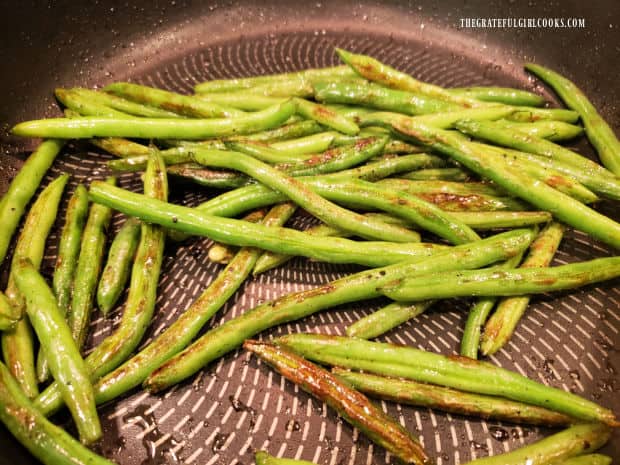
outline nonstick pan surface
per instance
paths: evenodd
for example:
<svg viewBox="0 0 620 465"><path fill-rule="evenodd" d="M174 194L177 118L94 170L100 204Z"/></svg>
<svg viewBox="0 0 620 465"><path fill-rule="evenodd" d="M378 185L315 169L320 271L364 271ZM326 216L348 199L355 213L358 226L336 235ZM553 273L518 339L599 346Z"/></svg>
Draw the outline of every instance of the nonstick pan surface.
<svg viewBox="0 0 620 465"><path fill-rule="evenodd" d="M7 131L17 121L60 114L52 96L54 87L80 85L96 87L121 79L184 92L202 80L271 73L335 64L334 46L370 54L423 80L446 86L483 85L510 85L540 92L553 102L555 97L522 71L522 62L536 61L561 71L579 83L614 127L620 126L616 103L620 94L618 82L618 14L613 12L613 2L589 2L587 12L578 1L559 5L471 2L348 2L135 2L131 4L104 2L83 6L61 0L44 6L38 2L11 4L0 20L0 60L3 64L0 120L3 124L0 159L0 193L5 191L9 182L35 143L10 137ZM149 395L139 390L99 409L105 433L99 452L121 464L250 464L255 449L265 448L274 454L311 460L321 464L391 463L392 459L321 404L242 351L236 351L204 369L188 381L160 395ZM547 384L566 389L619 411L620 294L617 280L569 293L536 298L507 348L491 358L492 362ZM439 465L464 463L473 458L511 450L542 437L552 431L477 420L389 403L379 404L419 437ZM221 267L207 261L208 240L198 239L167 247L155 318L144 345L171 323L214 278ZM312 287L358 269L350 266L333 266L297 259L286 266L248 281L211 322L213 326L278 295ZM438 303L432 310L379 339L447 354L456 354L470 300ZM262 334L263 338L296 331L316 331L341 335L345 326L384 303L373 301L333 309ZM460 17L579 17L587 21L584 29L459 29ZM63 170L73 174L70 191L78 182L106 176L101 161L111 158L85 145L70 145L45 177L47 182ZM570 231L554 262L562 264L616 253L579 232ZM0 430L1 463L35 463L5 430ZM113 331L123 309L119 306L106 321L95 314L89 343L91 347ZM193 205L213 194L195 186L173 184L173 202ZM56 232L50 238L42 273L51 278L57 241ZM620 455L620 440L617 433L603 451L615 457ZM120 185L139 190L141 181L134 175L122 175ZM620 220L615 205L603 202L598 209ZM302 228L310 219L301 213L292 223ZM580 142L577 149L592 155L588 143ZM8 267L8 258L2 268L4 286ZM71 424L62 414L54 421ZM118 214L115 228L123 221Z"/></svg>

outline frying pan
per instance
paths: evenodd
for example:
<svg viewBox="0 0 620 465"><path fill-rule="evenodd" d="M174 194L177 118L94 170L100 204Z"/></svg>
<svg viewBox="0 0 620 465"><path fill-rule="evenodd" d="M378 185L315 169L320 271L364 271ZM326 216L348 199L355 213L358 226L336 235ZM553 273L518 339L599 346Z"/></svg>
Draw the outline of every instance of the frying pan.
<svg viewBox="0 0 620 465"><path fill-rule="evenodd" d="M5 191L10 180L36 142L9 137L8 129L18 121L60 114L51 92L55 86L101 86L116 80L129 80L187 93L200 80L277 72L335 64L334 45L373 55L421 79L447 86L480 85L511 85L537 91L554 103L554 96L522 72L522 62L535 61L562 72L580 85L614 127L620 126L616 104L620 96L617 73L620 60L618 11L614 1L562 2L402 1L242 1L96 2L83 3L61 0L50 2L5 2L0 21L1 102L0 193ZM149 395L138 390L100 409L105 436L98 451L121 464L250 464L253 450L265 447L272 453L328 464L387 463L391 458L340 420L335 414L240 350L207 367L192 379L160 395ZM545 383L572 391L619 411L620 294L617 281L570 293L536 298L511 343L490 361ZM476 420L383 402L381 406L422 439L429 453L442 465L463 463L475 457L511 450L540 438L551 431ZM156 318L147 336L147 342L169 324L213 278L220 268L206 260L207 239L167 248ZM300 259L247 283L214 319L213 326L261 302L291 291L312 287L358 269L350 266L330 266ZM469 301L446 302L380 339L450 354L456 353ZM268 332L263 337L295 331L341 332L346 325L382 304L378 301L337 308ZM585 18L585 29L461 29L459 19L470 17ZM72 145L54 165L45 181L65 170L78 180L105 176L100 161L107 158L85 145ZM570 232L557 255L556 265L615 253L580 233ZM0 432L1 463L35 463L3 428ZM89 343L91 347L112 331L120 313L120 307L105 321L95 314ZM173 201L193 205L210 194L206 190L180 185ZM53 233L42 271L51 277L57 238ZM620 457L620 437L616 432L603 452ZM139 188L139 180L125 175L120 182L123 187ZM604 203L597 208L619 219L613 205ZM70 426L70 420L61 414L53 420ZM591 155L590 147L582 141L577 149ZM303 214L293 221L299 226L309 221ZM2 267L2 285L6 280L8 258Z"/></svg>

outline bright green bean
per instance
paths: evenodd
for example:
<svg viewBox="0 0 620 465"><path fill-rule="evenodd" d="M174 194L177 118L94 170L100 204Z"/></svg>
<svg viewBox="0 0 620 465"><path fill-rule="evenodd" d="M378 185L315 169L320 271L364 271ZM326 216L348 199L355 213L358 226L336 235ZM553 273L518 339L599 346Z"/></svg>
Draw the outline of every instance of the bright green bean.
<svg viewBox="0 0 620 465"><path fill-rule="evenodd" d="M211 137L228 136L236 134L246 134L272 128L278 126L287 120L296 111L296 106L291 100L284 103L258 112L237 117L214 119L172 119L160 118L156 119L135 117L125 119L119 118L108 118L88 117L71 119L61 118L54 118L30 121L18 124L11 130L14 135L29 137L55 137L67 139L73 138L112 137L121 137L171 139L203 139Z"/></svg>
<svg viewBox="0 0 620 465"><path fill-rule="evenodd" d="M12 237L16 229L28 203L36 191L43 177L62 148L64 141L48 140L41 143L35 152L31 154L13 179L7 191L2 197L0 204L0 218L2 218L2 227L0 231L0 263L4 260Z"/></svg>
<svg viewBox="0 0 620 465"><path fill-rule="evenodd" d="M138 116L156 118L176 118L180 116L175 112L140 104L133 101L107 93L83 88L71 88L69 91L91 101L131 115Z"/></svg>
<svg viewBox="0 0 620 465"><path fill-rule="evenodd" d="M279 345L288 348L313 361L385 375L405 378L480 394L498 396L547 408L585 421L601 421L611 426L619 424L612 411L571 393L535 382L526 377L486 362L477 361L464 357L443 355L403 346L367 341L362 339L314 334L290 334L278 338L275 342Z"/></svg>
<svg viewBox="0 0 620 465"><path fill-rule="evenodd" d="M130 118L133 116L96 101L86 96L77 93L68 89L58 88L54 90L56 98L68 109L77 113L78 117L82 116L105 117L123 119Z"/></svg>
<svg viewBox="0 0 620 465"><path fill-rule="evenodd" d="M127 301L120 323L113 334L104 339L87 357L86 364L90 379L94 381L115 368L125 360L139 344L151 320L155 307L157 287L163 256L165 233L159 226L143 223L140 227L140 240L131 272L131 279ZM167 199L168 189L163 161L155 150L151 155L145 176L144 189L146 198ZM58 383L52 383L34 402L42 411L57 408L62 405Z"/></svg>
<svg viewBox="0 0 620 465"><path fill-rule="evenodd" d="M187 233L206 236L219 242L239 246L252 246L287 254L306 256L320 260L335 263L357 263L369 266L380 266L406 260L414 256L434 254L445 246L424 243L361 242L338 238L323 238L319 241L315 238L299 231L286 228L267 228L263 226L242 221L214 216L189 208L166 203L95 181L91 185L90 195L92 199L128 215L137 217L143 220ZM407 231L411 237L418 237L416 233L411 234L407 229L400 228L403 232Z"/></svg>
<svg viewBox="0 0 620 465"><path fill-rule="evenodd" d="M292 80L329 79L337 77L344 78L354 77L355 75L348 66L334 66L325 68L311 69L307 69L302 71L262 76L232 79L207 81L195 86L195 92L220 92L233 90L246 89L268 83L275 83Z"/></svg>
<svg viewBox="0 0 620 465"><path fill-rule="evenodd" d="M6 294L16 318L21 318L11 330L3 333L1 342L4 361L21 386L27 396L31 398L37 395L38 391L34 355L34 342L30 325L28 319L24 316L25 310L23 297L17 288L12 271L10 271ZM46 240L56 218L62 194L69 177L67 174L62 174L48 185L39 195L33 204L26 218L15 247L11 264L11 269L16 268L20 260L29 259L38 269L43 259Z"/></svg>
<svg viewBox="0 0 620 465"><path fill-rule="evenodd" d="M368 56L352 53L336 47L336 52L343 61L350 66L361 76L369 80L391 88L414 92L448 102L466 107L480 107L489 105L478 100L464 96L452 94L446 90L438 86L419 81L410 76L382 63L375 59Z"/></svg>
<svg viewBox="0 0 620 465"><path fill-rule="evenodd" d="M295 98L294 101L297 106L297 112L305 118L314 120L325 126L348 135L355 135L359 132L359 128L353 120L337 113L322 105L298 98Z"/></svg>
<svg viewBox="0 0 620 465"><path fill-rule="evenodd" d="M83 184L78 184L68 204L65 220L58 245L58 250L53 279L53 290L59 310L63 316L67 315L71 302L71 297L83 231L88 213L88 200L87 191ZM39 382L45 382L49 377L49 368L44 349L40 347L37 359L36 369Z"/></svg>
<svg viewBox="0 0 620 465"><path fill-rule="evenodd" d="M319 101L327 103L354 104L388 111L392 111L409 115L414 115L450 111L462 108L462 106L416 93L392 89L374 84L355 84L347 82L318 82L314 84L315 98Z"/></svg>
<svg viewBox="0 0 620 465"><path fill-rule="evenodd" d="M240 153L229 154L225 152L210 150L197 150L193 153L195 161L203 165L221 168L231 168L242 172L252 177L267 186L284 194L298 205L328 224L353 232L361 237L398 242L410 242L413 238L401 228L388 225L382 222L366 218L360 215L340 207L316 194L301 182L280 172L266 164Z"/></svg>
<svg viewBox="0 0 620 465"><path fill-rule="evenodd" d="M367 436L374 442L388 451L401 461L417 465L429 464L430 460L418 440L396 421L374 405L368 398L326 370L296 355L281 348L265 342L246 340L243 347L253 353L286 378L331 407L344 419Z"/></svg>
<svg viewBox="0 0 620 465"><path fill-rule="evenodd" d="M57 306L55 297L43 278L29 260L21 259L14 272L14 278L17 286L24 297L28 316L41 344L45 351L51 372L58 384L62 396L72 415L78 430L81 442L87 445L93 443L101 438L102 432L97 414L93 391L84 362L77 347L63 315Z"/></svg>
<svg viewBox="0 0 620 465"><path fill-rule="evenodd" d="M234 91L232 92L224 92L202 93L197 94L193 97L206 102L245 111L255 111L262 110L270 106L281 103L288 97L278 97L261 95L250 91Z"/></svg>
<svg viewBox="0 0 620 465"><path fill-rule="evenodd" d="M532 136L546 139L554 142L569 140L581 135L584 131L581 127L561 121L549 120L542 120L530 122L519 122L504 120L500 120L488 124L501 128L516 130L520 131Z"/></svg>
<svg viewBox="0 0 620 465"><path fill-rule="evenodd" d="M497 302L497 298L487 296L478 298L469 310L463 333L461 340L460 355L473 359L477 359L482 325L484 324ZM517 267L521 262L522 256L518 255L500 264L495 265L490 268L499 271Z"/></svg>
<svg viewBox="0 0 620 465"><path fill-rule="evenodd" d="M81 349L84 343L92 309L98 280L100 274L106 241L106 231L111 220L112 212L110 208L99 205L92 205L88 217L83 233L73 286L73 292L71 304L67 314L68 322L77 345ZM108 178L105 182L109 185L115 185L115 178Z"/></svg>
<svg viewBox="0 0 620 465"><path fill-rule="evenodd" d="M487 457L471 461L467 465L546 465L596 450L601 447L608 441L610 434L609 428L598 423L592 424L582 424L573 426L539 441L507 453L492 457Z"/></svg>
<svg viewBox="0 0 620 465"><path fill-rule="evenodd" d="M333 368L332 372L349 383L355 388L373 397L404 403L417 406L421 406L462 415L481 417L486 420L490 419L522 424L556 426L565 426L575 422L573 418L544 408L496 397L470 393L450 388L402 379L391 378L337 368Z"/></svg>
<svg viewBox="0 0 620 465"><path fill-rule="evenodd" d="M615 177L613 173L599 165L595 162L559 145L541 138L522 133L521 131L507 128L501 128L491 123L478 121L460 121L454 124L458 130L474 137L490 141L496 144L539 155L568 164L572 165L584 171L604 177Z"/></svg>
<svg viewBox="0 0 620 465"><path fill-rule="evenodd" d="M196 118L226 118L243 116L244 112L190 96L180 94L160 89L129 83L118 82L106 86L103 90L107 93L133 101L185 116Z"/></svg>
<svg viewBox="0 0 620 465"><path fill-rule="evenodd" d="M379 297L377 287L404 276L421 275L433 270L477 268L499 260L503 260L520 252L533 238L531 231L523 230L512 231L436 253L431 259L421 259L382 268L360 272L312 289L287 295L273 301L262 304L236 318L212 329L183 351L152 373L145 383L148 390L160 390L190 376L204 366L239 346L245 340L273 326L302 318L329 307Z"/></svg>
<svg viewBox="0 0 620 465"><path fill-rule="evenodd" d="M14 437L45 465L114 465L112 462L96 454L71 437L69 433L48 421L33 405L21 389L4 364L0 362L0 419Z"/></svg>
<svg viewBox="0 0 620 465"><path fill-rule="evenodd" d="M256 465L316 465L312 462L301 460L289 459L283 458L279 458L270 455L265 451L260 450L255 453L255 461Z"/></svg>
<svg viewBox="0 0 620 465"><path fill-rule="evenodd" d="M553 465L611 465L612 461L612 458L608 456L599 454L585 454L587 455L582 455L557 462L553 462Z"/></svg>
<svg viewBox="0 0 620 465"><path fill-rule="evenodd" d="M446 91L454 95L458 95L483 101L501 103L509 105L526 106L533 106L535 107L542 106L545 102L544 98L534 93L519 89L500 87L467 87L463 88L454 88L446 89Z"/></svg>
<svg viewBox="0 0 620 465"><path fill-rule="evenodd" d="M405 322L421 314L432 305L433 301L428 301L424 302L407 303L401 302L393 302L370 314L360 319L346 328L346 334L349 336L364 339L372 339L385 333Z"/></svg>
<svg viewBox="0 0 620 465"><path fill-rule="evenodd" d="M140 223L130 217L125 223L118 232L110 245L107 260L99 279L96 296L97 304L104 316L113 308L124 289L127 283L129 276L129 271L140 240Z"/></svg>
<svg viewBox="0 0 620 465"><path fill-rule="evenodd" d="M524 313L530 301L530 296L518 296L500 300L494 313L486 323L482 337L481 352L485 355L493 354L506 344L512 335L521 317ZM549 266L562 239L564 231L564 226L556 222L552 222L544 229L532 244L528 255L520 268L540 268Z"/></svg>
<svg viewBox="0 0 620 465"><path fill-rule="evenodd" d="M525 68L541 79L555 91L568 107L578 112L585 127L587 137L596 149L603 165L620 177L620 142L609 124L605 121L585 95L576 85L566 78L540 65L526 64Z"/></svg>
<svg viewBox="0 0 620 465"><path fill-rule="evenodd" d="M409 135L458 161L469 169L495 182L507 191L529 202L542 210L549 211L559 220L585 232L602 241L616 248L620 248L620 225L611 219L593 210L568 196L542 183L534 181L531 177L509 167L499 158L492 154L483 152L476 147L458 137L453 136L449 131L441 131L427 126L417 125L417 127L397 127L396 129Z"/></svg>
<svg viewBox="0 0 620 465"><path fill-rule="evenodd" d="M406 280L399 283L395 283L381 290L383 294L397 301L412 301L425 300L431 298L443 298L473 295L488 296L512 296L533 293L540 293L577 288L589 284L596 283L614 278L620 274L620 257L607 257L554 267L536 268L523 268L498 271L490 269L472 272L452 273L445 273L441 275L430 275L416 281Z"/></svg>

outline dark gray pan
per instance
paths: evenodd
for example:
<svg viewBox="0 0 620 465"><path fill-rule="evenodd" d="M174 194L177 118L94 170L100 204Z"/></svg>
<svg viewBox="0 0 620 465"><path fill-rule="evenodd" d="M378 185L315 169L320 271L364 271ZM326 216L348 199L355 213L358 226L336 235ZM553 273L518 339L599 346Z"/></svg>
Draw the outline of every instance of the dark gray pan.
<svg viewBox="0 0 620 465"><path fill-rule="evenodd" d="M332 47L339 46L373 55L421 79L448 86L500 84L517 86L542 93L553 102L554 97L521 70L523 61L536 61L561 71L579 83L615 127L620 126L618 113L619 15L614 1L548 3L448 1L440 2L265 1L225 2L93 2L89 4L63 0L52 2L5 2L0 23L1 103L0 193L6 190L9 181L34 143L9 137L6 131L17 121L59 114L51 93L56 86L101 86L114 80L131 80L186 92L201 80L277 72L336 63ZM234 353L159 397L137 391L100 409L106 435L99 451L121 464L189 463L202 464L250 464L253 450L265 447L273 453L329 464L385 463L389 458L321 405L243 353ZM618 410L620 323L618 281L568 294L537 298L507 349L492 358L493 362L549 384L573 391ZM442 465L464 463L473 457L499 453L533 441L549 431L463 418L392 404L380 404L412 431L421 435L430 454ZM211 280L219 269L206 259L206 239L167 249L157 314L148 338L160 332ZM328 266L297 259L288 266L248 282L212 324L233 317L262 300L329 280L356 268ZM468 302L438 304L435 309L381 339L447 353L456 353ZM585 18L585 29L460 29L460 17L544 17ZM375 302L340 308L273 331L272 335L300 330L338 333L351 321L381 304ZM61 171L73 172L76 179L104 176L100 163L105 157L78 144L56 162L47 180ZM557 264L615 253L579 233L570 232L562 245ZM33 463L32 459L4 430L0 431L1 463ZM192 205L209 194L195 187L179 186L174 200ZM108 322L95 317L91 345L112 331L120 307ZM43 270L50 277L57 238L52 236ZM604 451L619 456L620 442L617 433ZM123 186L140 187L135 177L123 177ZM617 217L615 206L603 203L599 208ZM581 142L579 148L591 154L588 144ZM61 414L56 421L70 423ZM1 269L6 280L7 263Z"/></svg>

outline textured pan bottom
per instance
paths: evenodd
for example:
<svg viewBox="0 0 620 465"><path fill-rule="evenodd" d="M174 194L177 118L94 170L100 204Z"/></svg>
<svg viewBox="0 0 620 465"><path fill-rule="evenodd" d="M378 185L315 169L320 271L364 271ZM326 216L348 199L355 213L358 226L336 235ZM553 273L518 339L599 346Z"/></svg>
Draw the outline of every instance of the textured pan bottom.
<svg viewBox="0 0 620 465"><path fill-rule="evenodd" d="M211 365L183 384L155 397L139 390L100 409L105 436L100 452L121 464L186 463L205 464L250 464L255 449L266 448L272 453L327 464L350 464L391 463L390 457L373 445L324 406L247 354L239 350ZM333 46L367 53L425 80L448 86L483 85L509 85L532 89L533 83L513 69L500 68L481 55L477 60L443 49L391 37L321 31L283 34L219 43L155 68L149 73L134 78L136 82L189 93L195 83L208 79L271 73L336 64ZM618 410L617 348L620 344L620 294L617 281L567 294L535 298L510 344L490 361L539 381L574 392ZM547 431L481 421L381 401L382 408L419 436L430 455L436 457L438 465L463 463L476 457L505 452L535 440ZM144 345L171 323L215 277L221 267L207 261L208 240L198 239L167 247L157 305L157 313ZM350 266L334 266L296 259L284 268L273 270L247 282L211 322L213 326L236 316L262 302L290 292L311 288L357 270ZM440 302L426 313L379 339L447 354L457 354L469 300ZM276 328L262 337L299 331L341 334L346 326L385 302L377 301L342 307ZM73 146L55 164L49 177L65 170L75 174L73 181L106 176L100 161L108 157ZM555 260L556 265L610 254L609 250L580 233L569 232ZM105 322L97 314L92 323L91 347L113 331L123 308L117 308ZM198 187L184 184L173 190L172 201L193 205L213 194ZM56 238L52 236L43 271L51 277ZM122 175L120 183L127 188L141 189L137 175ZM309 219L301 214L292 221L301 227ZM614 207L601 205L608 215ZM123 219L116 216L116 227Z"/></svg>

